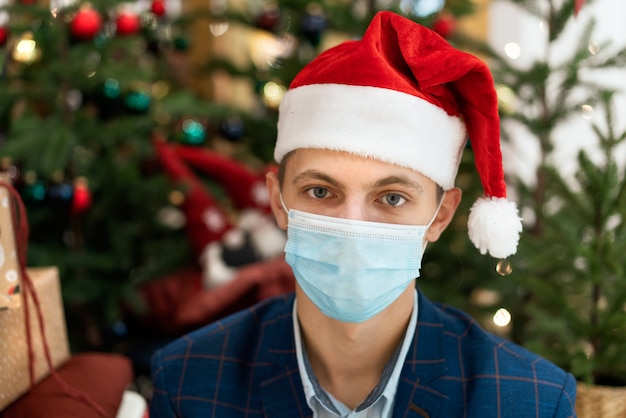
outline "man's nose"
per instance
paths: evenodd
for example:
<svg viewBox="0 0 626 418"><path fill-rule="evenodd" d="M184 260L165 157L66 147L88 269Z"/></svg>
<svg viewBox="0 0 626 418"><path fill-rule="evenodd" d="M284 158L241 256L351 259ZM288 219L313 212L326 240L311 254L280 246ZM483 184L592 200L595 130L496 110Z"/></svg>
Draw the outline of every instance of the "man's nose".
<svg viewBox="0 0 626 418"><path fill-rule="evenodd" d="M368 217L368 212L366 206L359 200L355 198L346 198L341 207L340 212L338 216L342 218L347 219L365 221L369 220Z"/></svg>

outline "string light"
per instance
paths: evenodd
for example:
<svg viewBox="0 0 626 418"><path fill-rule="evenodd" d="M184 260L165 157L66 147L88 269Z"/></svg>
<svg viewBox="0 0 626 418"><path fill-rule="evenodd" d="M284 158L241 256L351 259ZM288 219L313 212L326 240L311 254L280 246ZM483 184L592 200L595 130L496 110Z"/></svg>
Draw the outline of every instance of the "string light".
<svg viewBox="0 0 626 418"><path fill-rule="evenodd" d="M229 27L229 23L227 22L220 22L218 23L211 23L209 26L210 31L213 35L217 37L222 36L228 31Z"/></svg>
<svg viewBox="0 0 626 418"><path fill-rule="evenodd" d="M179 209L175 207L170 206L166 206L157 211L157 218L161 224L168 227L172 229L179 229L183 227L186 223L186 218L183 212Z"/></svg>
<svg viewBox="0 0 626 418"><path fill-rule="evenodd" d="M278 108L283 97L286 92L286 88L284 86L272 81L270 81L264 85L263 90L263 100L266 106L270 108Z"/></svg>
<svg viewBox="0 0 626 418"><path fill-rule="evenodd" d="M250 55L253 62L256 67L262 69L266 69L270 66L272 61L282 54L282 50L281 45L276 36L266 31L258 30L252 34L250 41Z"/></svg>
<svg viewBox="0 0 626 418"><path fill-rule="evenodd" d="M507 326L511 321L512 318L510 313L507 309L503 308L499 308L493 316L493 322L496 326L503 327Z"/></svg>
<svg viewBox="0 0 626 418"><path fill-rule="evenodd" d="M170 91L170 87L168 83L163 80L162 80L154 82L151 86L151 92L152 96L156 99L162 99L168 95Z"/></svg>
<svg viewBox="0 0 626 418"><path fill-rule="evenodd" d="M26 32L22 37L16 44L12 53L12 56L15 61L27 64L31 64L38 60L41 54L41 52L37 45L36 41L33 38L33 34L30 32Z"/></svg>
<svg viewBox="0 0 626 418"><path fill-rule="evenodd" d="M183 192L178 190L172 190L168 195L168 199L169 201L172 205L179 206L183 204L185 200L185 196Z"/></svg>
<svg viewBox="0 0 626 418"><path fill-rule="evenodd" d="M514 113L516 109L515 102L515 94L509 86L505 85L496 85L496 90L500 107L506 112L510 114Z"/></svg>
<svg viewBox="0 0 626 418"><path fill-rule="evenodd" d="M290 35L286 35L278 37L266 31L258 30L252 34L249 45L250 51L250 56L255 66L260 69L276 68L280 58L286 57L292 54L297 43L294 37Z"/></svg>
<svg viewBox="0 0 626 418"><path fill-rule="evenodd" d="M56 19L58 16L60 11L68 7L75 5L79 1L75 0L50 0L50 10L52 17Z"/></svg>
<svg viewBox="0 0 626 418"><path fill-rule="evenodd" d="M472 291L470 296L470 300L473 305L484 307L493 306L497 304L500 299L500 294L496 291L492 289L478 288Z"/></svg>
<svg viewBox="0 0 626 418"><path fill-rule="evenodd" d="M586 104L581 106L581 114L583 118L588 120L592 119L594 111L594 110L593 106Z"/></svg>
<svg viewBox="0 0 626 418"><path fill-rule="evenodd" d="M519 44L515 42L508 42L504 47L504 51L506 55L510 58L514 60L518 58L521 54L521 48Z"/></svg>

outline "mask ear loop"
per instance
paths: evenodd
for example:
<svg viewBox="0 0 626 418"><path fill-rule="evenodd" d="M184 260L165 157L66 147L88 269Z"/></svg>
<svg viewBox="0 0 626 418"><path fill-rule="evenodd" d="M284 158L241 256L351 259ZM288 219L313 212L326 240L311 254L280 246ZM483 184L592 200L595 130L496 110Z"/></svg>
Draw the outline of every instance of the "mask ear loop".
<svg viewBox="0 0 626 418"><path fill-rule="evenodd" d="M280 201L284 211L288 214L289 214L289 210L286 206L283 199L282 193L279 194Z"/></svg>
<svg viewBox="0 0 626 418"><path fill-rule="evenodd" d="M437 207L431 219L426 225L427 231L425 235L426 235L432 224L436 218L439 212L445 197L446 191L444 190L440 199ZM424 253L429 242L424 236L424 239L422 253Z"/></svg>
<svg viewBox="0 0 626 418"><path fill-rule="evenodd" d="M445 197L446 191L444 190L438 204L436 209L431 219L426 225L427 228L431 228L430 227L436 218L442 206L443 201ZM282 202L282 198L281 196L281 200Z"/></svg>

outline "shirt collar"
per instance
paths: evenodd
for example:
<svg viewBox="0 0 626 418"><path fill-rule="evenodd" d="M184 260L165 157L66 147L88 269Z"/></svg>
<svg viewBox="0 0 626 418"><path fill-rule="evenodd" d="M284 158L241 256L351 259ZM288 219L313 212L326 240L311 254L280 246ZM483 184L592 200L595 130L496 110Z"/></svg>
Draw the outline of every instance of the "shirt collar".
<svg viewBox="0 0 626 418"><path fill-rule="evenodd" d="M414 336L418 314L418 303L417 290L414 289L414 307L402 343L384 368L379 383L357 408L356 412L365 411L380 401L385 400L384 412L383 416L389 416L392 409L403 365ZM320 406L337 416L344 416L348 409L322 388L317 379L308 360L308 356L302 342L301 333L297 315L297 298L293 306L293 324L297 361L303 387L308 404L318 415L317 410Z"/></svg>

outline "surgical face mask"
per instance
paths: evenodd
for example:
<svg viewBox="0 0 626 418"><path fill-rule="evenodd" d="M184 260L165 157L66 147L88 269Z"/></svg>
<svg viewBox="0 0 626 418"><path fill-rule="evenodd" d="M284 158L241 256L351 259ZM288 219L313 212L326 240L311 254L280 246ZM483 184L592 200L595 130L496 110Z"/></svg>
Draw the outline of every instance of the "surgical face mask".
<svg viewBox="0 0 626 418"><path fill-rule="evenodd" d="M356 323L365 321L375 316L396 300L419 275L424 246L424 238L440 207L441 202L429 224L422 226L390 224L337 218L313 214L283 207L288 214L288 239L285 249L287 263L291 266L299 286L314 304L326 315L338 321Z"/></svg>

